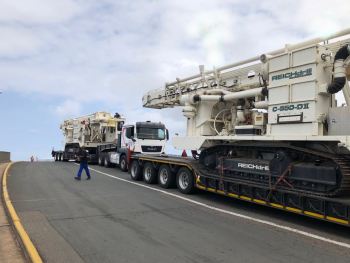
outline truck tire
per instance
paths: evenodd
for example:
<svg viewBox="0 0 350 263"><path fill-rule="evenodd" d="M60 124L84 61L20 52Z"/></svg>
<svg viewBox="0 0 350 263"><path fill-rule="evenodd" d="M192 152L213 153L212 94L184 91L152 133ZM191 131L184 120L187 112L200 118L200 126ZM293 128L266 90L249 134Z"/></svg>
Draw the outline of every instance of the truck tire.
<svg viewBox="0 0 350 263"><path fill-rule="evenodd" d="M59 154L59 161L62 161L62 154Z"/></svg>
<svg viewBox="0 0 350 263"><path fill-rule="evenodd" d="M104 166L107 167L111 167L111 163L108 156L107 155L104 159Z"/></svg>
<svg viewBox="0 0 350 263"><path fill-rule="evenodd" d="M158 178L157 174L157 170L154 168L152 163L150 162L148 162L144 165L143 170L143 178L144 182L148 184L152 184L156 183Z"/></svg>
<svg viewBox="0 0 350 263"><path fill-rule="evenodd" d="M128 169L127 164L127 160L126 155L122 155L120 159L120 167L121 171L126 172L127 172Z"/></svg>
<svg viewBox="0 0 350 263"><path fill-rule="evenodd" d="M186 167L181 167L183 168L180 168L177 174L176 179L177 186L180 192L184 194L190 194L194 193L195 189L194 182L194 177L191 171Z"/></svg>
<svg viewBox="0 0 350 263"><path fill-rule="evenodd" d="M102 156L100 155L98 159L98 164L99 166L103 166L103 162L104 164Z"/></svg>
<svg viewBox="0 0 350 263"><path fill-rule="evenodd" d="M138 162L138 160L134 160L130 165L130 171L131 179L135 181L138 181L142 179L142 169Z"/></svg>
<svg viewBox="0 0 350 263"><path fill-rule="evenodd" d="M159 185L163 188L171 188L175 186L176 181L176 177L174 173L171 170L168 164L164 164L160 166L158 173L158 179Z"/></svg>
<svg viewBox="0 0 350 263"><path fill-rule="evenodd" d="M58 161L58 155L59 154L55 153L54 160L57 161Z"/></svg>

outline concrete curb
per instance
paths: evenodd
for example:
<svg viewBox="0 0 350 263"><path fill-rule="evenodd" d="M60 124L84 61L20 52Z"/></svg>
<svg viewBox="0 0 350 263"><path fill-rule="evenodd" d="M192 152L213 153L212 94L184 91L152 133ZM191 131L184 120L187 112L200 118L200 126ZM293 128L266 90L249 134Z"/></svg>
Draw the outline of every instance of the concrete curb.
<svg viewBox="0 0 350 263"><path fill-rule="evenodd" d="M13 164L18 162L11 162L6 168L4 173L2 182L3 194L3 198L7 212L12 221L13 222L11 222L14 227L16 234L23 245L24 250L26 255L30 261L30 262L35 263L41 263L43 262L35 247L31 241L28 235L24 229L16 212L10 200L7 188L7 175L8 171Z"/></svg>

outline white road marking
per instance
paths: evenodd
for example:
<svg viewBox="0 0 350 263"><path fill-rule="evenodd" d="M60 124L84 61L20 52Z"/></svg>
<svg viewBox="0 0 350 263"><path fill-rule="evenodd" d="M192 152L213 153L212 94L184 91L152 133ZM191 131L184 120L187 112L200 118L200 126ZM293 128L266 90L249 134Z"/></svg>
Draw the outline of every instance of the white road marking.
<svg viewBox="0 0 350 263"><path fill-rule="evenodd" d="M203 207L216 211L234 216L248 220L271 226L288 231L319 240L340 246L350 248L350 244L345 243L333 240L310 233L293 228L281 225L267 221L240 214L222 209L218 208L196 201L190 199L183 196L167 192L166 191L151 187L147 185L141 184L114 176L94 169L89 168L89 169L99 173L121 181L132 184L137 185L141 187L147 188L164 194L172 196ZM75 164L78 165L80 164Z"/></svg>

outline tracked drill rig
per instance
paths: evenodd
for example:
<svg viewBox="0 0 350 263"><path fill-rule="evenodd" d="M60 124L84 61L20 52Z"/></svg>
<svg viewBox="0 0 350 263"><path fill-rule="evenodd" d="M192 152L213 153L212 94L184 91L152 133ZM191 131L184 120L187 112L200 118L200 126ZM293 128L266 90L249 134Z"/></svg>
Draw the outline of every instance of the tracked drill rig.
<svg viewBox="0 0 350 263"><path fill-rule="evenodd" d="M251 186L275 188L308 195L321 196L331 196L350 193L350 106L337 105L335 94L342 91L347 105L350 103L349 83L350 77L350 39L344 39L329 44L329 40L350 34L350 28L336 33L329 37L321 37L293 45L287 45L283 48L225 66L207 71L201 65L199 74L167 83L164 88L150 91L143 96L143 107L159 109L180 106L187 121L186 137L174 137L172 143L175 148L191 150L198 161L198 173L207 176L219 176Z"/></svg>
<svg viewBox="0 0 350 263"><path fill-rule="evenodd" d="M91 114L65 120L59 125L66 140L60 144L64 147L64 151L52 151L52 155L56 161L61 161L76 160L80 147L84 147L88 150L91 161L97 162L96 152L97 146L108 144L116 144L123 125L125 121L125 118L117 113L113 116L112 114L105 111L99 111Z"/></svg>

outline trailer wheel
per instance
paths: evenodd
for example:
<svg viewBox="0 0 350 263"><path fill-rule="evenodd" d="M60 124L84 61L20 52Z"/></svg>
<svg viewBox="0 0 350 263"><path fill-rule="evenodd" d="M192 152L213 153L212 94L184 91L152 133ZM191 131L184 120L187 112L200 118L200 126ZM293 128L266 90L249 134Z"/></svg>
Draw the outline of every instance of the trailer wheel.
<svg viewBox="0 0 350 263"><path fill-rule="evenodd" d="M171 188L175 186L176 177L175 175L170 169L169 165L165 164L164 164L160 166L158 173L158 179L159 185L163 188Z"/></svg>
<svg viewBox="0 0 350 263"><path fill-rule="evenodd" d="M180 192L184 194L192 194L195 190L194 181L194 177L192 173L188 168L184 167L180 168L177 174L176 180L177 186Z"/></svg>
<svg viewBox="0 0 350 263"><path fill-rule="evenodd" d="M130 169L131 179L135 181L138 181L142 179L142 171L141 167L138 162L139 161L135 160L131 162Z"/></svg>
<svg viewBox="0 0 350 263"><path fill-rule="evenodd" d="M108 156L106 156L104 160L104 166L107 167L111 167L111 163Z"/></svg>
<svg viewBox="0 0 350 263"><path fill-rule="evenodd" d="M59 154L55 153L54 160L57 161L58 161L58 155Z"/></svg>
<svg viewBox="0 0 350 263"><path fill-rule="evenodd" d="M126 155L122 155L120 159L120 165L121 171L126 172L127 172L128 168L127 167L127 160Z"/></svg>
<svg viewBox="0 0 350 263"><path fill-rule="evenodd" d="M157 171L153 166L151 162L147 162L144 166L143 171L143 178L144 182L148 184L152 184L156 183L158 177L157 175Z"/></svg>
<svg viewBox="0 0 350 263"><path fill-rule="evenodd" d="M62 154L59 154L59 161L62 161Z"/></svg>
<svg viewBox="0 0 350 263"><path fill-rule="evenodd" d="M100 155L98 159L98 164L99 166L103 166L103 159L101 155Z"/></svg>

